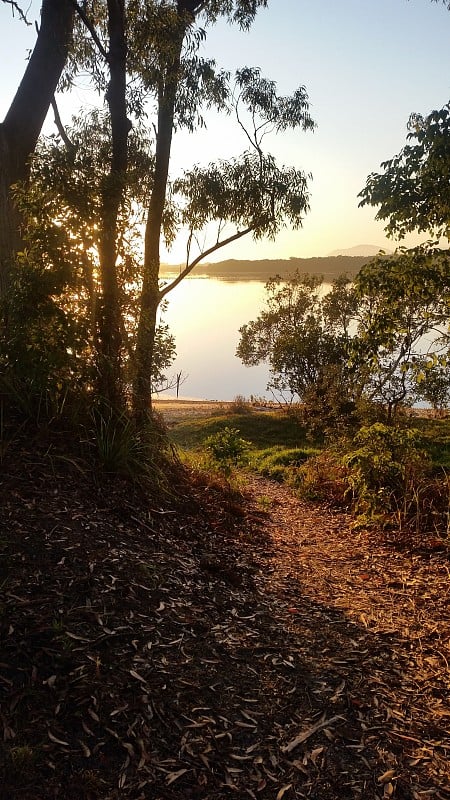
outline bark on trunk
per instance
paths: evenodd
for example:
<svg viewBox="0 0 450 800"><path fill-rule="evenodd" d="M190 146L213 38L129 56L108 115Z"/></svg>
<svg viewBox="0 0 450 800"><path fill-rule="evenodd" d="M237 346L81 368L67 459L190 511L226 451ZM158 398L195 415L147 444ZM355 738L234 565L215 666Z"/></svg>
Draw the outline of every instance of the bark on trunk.
<svg viewBox="0 0 450 800"><path fill-rule="evenodd" d="M27 178L29 158L34 151L39 135L66 61L73 26L74 10L70 0L42 0L41 23L36 43L19 87L3 122L0 126L0 302L4 299L8 286L12 259L20 246L20 222L10 191L12 185Z"/></svg>
<svg viewBox="0 0 450 800"><path fill-rule="evenodd" d="M108 0L108 29L110 46L108 56L110 79L106 97L109 105L112 134L112 156L109 173L106 177L102 189L102 225L100 247L100 270L102 290L98 321L99 337L99 391L114 407L120 407L123 397L121 375L122 346L121 337L121 311L117 273L117 248L118 218L124 192L127 166L127 142L130 126L126 111L126 63L125 6L123 0Z"/></svg>
<svg viewBox="0 0 450 800"><path fill-rule="evenodd" d="M137 335L135 357L135 373L133 389L133 408L137 419L145 419L151 409L151 385L154 343L157 315L160 298L159 288L160 248L163 215L166 196L174 120L175 104L179 78L183 41L190 21L184 10L179 16L172 49L159 92L158 105L158 121L155 154L154 182L150 200L146 224L143 281L140 303L140 312Z"/></svg>
<svg viewBox="0 0 450 800"><path fill-rule="evenodd" d="M0 290L1 324L5 325L7 321L7 311L5 302L9 281L9 274L15 254L20 248L20 219L13 202L10 187L12 183L10 176L10 149L8 141L0 125Z"/></svg>

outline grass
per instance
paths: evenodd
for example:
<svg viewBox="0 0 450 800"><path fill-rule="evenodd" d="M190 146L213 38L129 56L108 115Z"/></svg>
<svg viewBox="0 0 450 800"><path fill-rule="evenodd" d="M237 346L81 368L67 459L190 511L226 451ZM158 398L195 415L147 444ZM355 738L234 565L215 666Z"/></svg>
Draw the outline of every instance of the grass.
<svg viewBox="0 0 450 800"><path fill-rule="evenodd" d="M204 451L206 440L228 427L237 429L241 437L251 444L247 461L252 469L278 481L290 481L290 472L319 451L321 442L317 439L313 441L309 438L306 429L293 414L274 412L249 413L245 412L180 422L171 430L170 435L172 442L187 453L189 458L200 465Z"/></svg>
<svg viewBox="0 0 450 800"><path fill-rule="evenodd" d="M241 436L252 444L250 463L252 467L276 479L276 467L297 466L322 450L324 441L318 436L311 437L293 413L272 412L234 413L178 422L170 431L171 441L182 450L196 453L198 457L204 450L204 440L229 426L238 429ZM450 418L436 419L417 417L413 420L414 427L421 431L423 438L423 444L430 456L435 469L450 470Z"/></svg>
<svg viewBox="0 0 450 800"><path fill-rule="evenodd" d="M172 442L181 448L190 450L201 449L205 439L228 427L238 428L241 436L252 443L255 450L260 450L281 445L292 448L305 446L309 444L306 430L293 415L276 412L255 412L253 413L239 413L217 416L177 423L170 433Z"/></svg>
<svg viewBox="0 0 450 800"><path fill-rule="evenodd" d="M182 457L197 469L215 472L217 467L207 450L206 441L228 427L236 430L250 445L245 461L249 468L271 479L289 484L303 496L313 500L348 506L352 503L348 475L342 460L348 443L326 444L320 436L311 437L298 417L293 414L277 411L249 413L247 409L237 413L234 408L231 413L193 420L179 421L170 432L171 440L180 449ZM447 527L450 462L450 419L433 419L417 417L412 420L414 427L419 429L422 435L422 445L431 457L432 471L413 486L414 502L405 494L402 507L390 512L389 520L400 529L407 523L419 529L442 530ZM237 481L238 474L230 477Z"/></svg>
<svg viewBox="0 0 450 800"><path fill-rule="evenodd" d="M249 462L251 467L265 476L280 482L290 482L293 470L295 471L312 456L318 454L318 448L312 447L299 447L291 448L280 445L276 445L262 450L253 451L250 456Z"/></svg>
<svg viewBox="0 0 450 800"><path fill-rule="evenodd" d="M414 425L421 433L423 437L424 445L432 460L434 467L450 471L450 418L439 419L421 418L419 417L414 419Z"/></svg>

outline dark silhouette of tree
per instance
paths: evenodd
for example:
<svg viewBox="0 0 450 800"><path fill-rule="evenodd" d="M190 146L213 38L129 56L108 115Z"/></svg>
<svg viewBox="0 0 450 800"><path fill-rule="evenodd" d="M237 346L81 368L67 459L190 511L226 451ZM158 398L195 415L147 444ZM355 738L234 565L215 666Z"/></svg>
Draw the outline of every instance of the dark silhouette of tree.
<svg viewBox="0 0 450 800"><path fill-rule="evenodd" d="M36 43L15 96L3 121L0 125L0 303L5 296L8 287L11 265L17 250L20 246L20 223L10 189L14 184L27 178L30 158L35 149L38 138L67 58L73 24L74 8L71 0L43 0L39 30ZM2 0L18 12L24 20L24 15L18 3Z"/></svg>

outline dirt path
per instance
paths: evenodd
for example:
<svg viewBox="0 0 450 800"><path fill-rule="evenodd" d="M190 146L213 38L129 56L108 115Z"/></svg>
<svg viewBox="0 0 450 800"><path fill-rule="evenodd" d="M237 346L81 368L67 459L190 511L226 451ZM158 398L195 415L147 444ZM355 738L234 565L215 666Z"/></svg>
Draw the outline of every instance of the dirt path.
<svg viewBox="0 0 450 800"><path fill-rule="evenodd" d="M449 613L449 554L427 546L404 552L376 534L352 531L348 517L298 501L288 488L253 475L245 475L247 497L239 504L219 487L192 480L182 508L163 508L114 476L105 485L59 452L57 438L52 449L25 441L19 453L7 452L0 483L0 800L225 800L230 797L257 800L450 800Z"/></svg>
<svg viewBox="0 0 450 800"><path fill-rule="evenodd" d="M408 542L404 548L380 533L352 530L352 519L343 513L299 501L290 489L260 476L246 475L245 484L252 505L263 518L262 526L268 541L256 549L260 568L254 580L263 603L273 602L272 612L287 640L284 663L295 665L299 659L310 677L311 708L323 707L326 720L338 716L310 746L309 736L291 750L298 770L299 751L305 772L311 767L311 758L318 773L304 796L380 798L393 797L416 800L426 797L450 798L450 564L448 551L430 535L411 549ZM178 419L189 413L193 416L210 412L209 408L172 405L163 411ZM339 780L343 780L342 793L336 794ZM312 713L310 726L318 719Z"/></svg>
<svg viewBox="0 0 450 800"><path fill-rule="evenodd" d="M347 707L343 731L338 734L343 745L364 762L368 745L378 753L378 762L386 767L377 776L379 797L421 798L426 797L450 798L450 575L448 555L431 547L402 552L379 534L351 530L351 520L344 515L297 501L289 489L255 475L248 479L248 486L256 503L268 510L265 526L274 547L258 582L261 593L276 595L292 619L288 629L297 639L314 678L312 691L329 701L331 707L345 696ZM348 774L348 794L343 790L342 797L353 796L350 791L371 793ZM329 744L320 748L319 762L330 748Z"/></svg>

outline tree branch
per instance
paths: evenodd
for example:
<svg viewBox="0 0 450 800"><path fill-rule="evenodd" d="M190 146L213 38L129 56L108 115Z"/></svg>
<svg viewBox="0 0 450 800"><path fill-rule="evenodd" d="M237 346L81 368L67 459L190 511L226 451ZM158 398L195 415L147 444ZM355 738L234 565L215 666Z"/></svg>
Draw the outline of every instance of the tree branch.
<svg viewBox="0 0 450 800"><path fill-rule="evenodd" d="M26 25L30 26L31 24L27 18L25 13L20 6L15 0L3 0L1 1L11 6L13 17L15 11L17 12L19 17Z"/></svg>
<svg viewBox="0 0 450 800"><path fill-rule="evenodd" d="M69 138L66 132L61 119L55 97L53 97L51 101L51 105L54 115L54 121L59 134L65 145L68 151L74 152L76 148L72 141Z"/></svg>
<svg viewBox="0 0 450 800"><path fill-rule="evenodd" d="M256 227L253 225L228 237L220 242L218 242L200 254L194 261L187 265L173 281L159 291L159 302L182 281L204 258L221 248L235 241L252 232Z"/></svg>
<svg viewBox="0 0 450 800"><path fill-rule="evenodd" d="M108 60L108 52L104 47L94 27L88 18L85 12L81 6L74 0L70 0L70 2L81 19L91 35L94 42L102 55L107 62Z"/></svg>

